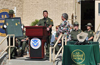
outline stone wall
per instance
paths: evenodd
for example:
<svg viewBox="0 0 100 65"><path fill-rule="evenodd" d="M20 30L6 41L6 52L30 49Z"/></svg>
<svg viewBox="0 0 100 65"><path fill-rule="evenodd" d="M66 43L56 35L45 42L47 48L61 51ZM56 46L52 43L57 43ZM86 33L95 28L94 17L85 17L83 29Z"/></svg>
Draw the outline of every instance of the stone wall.
<svg viewBox="0 0 100 65"><path fill-rule="evenodd" d="M42 10L48 10L49 14L49 17L53 19L54 23L54 25L53 29L55 29L55 26L60 24L62 22L61 17L62 13L68 13L69 17L70 20L73 12L74 14L74 0L0 0L0 9L4 8L13 9L16 7L16 17L21 17L22 23L25 25L30 25L32 21L36 20L34 19L39 19L43 18L42 12L44 11ZM71 23L71 20L68 21Z"/></svg>
<svg viewBox="0 0 100 65"><path fill-rule="evenodd" d="M55 26L60 24L62 22L61 17L62 13L68 13L69 17L70 20L71 18L71 16L74 11L74 2L73 1L75 0L24 0L23 7L23 23L26 25L30 25L32 21L36 20L34 19L39 19L43 18L42 12L44 11L42 10L48 10L49 14L49 17L53 19L54 23L54 25L53 29L55 29Z"/></svg>

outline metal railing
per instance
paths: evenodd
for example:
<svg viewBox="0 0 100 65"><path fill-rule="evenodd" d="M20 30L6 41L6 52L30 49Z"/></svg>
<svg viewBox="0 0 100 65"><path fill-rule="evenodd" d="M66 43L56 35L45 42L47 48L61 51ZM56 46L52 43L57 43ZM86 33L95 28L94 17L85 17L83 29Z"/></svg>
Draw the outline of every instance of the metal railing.
<svg viewBox="0 0 100 65"><path fill-rule="evenodd" d="M7 52L6 51L9 47L9 61L10 59L10 51L11 47L16 47L15 46L15 35L14 34L10 34L6 36L0 43L0 46L8 37L9 41L9 45L7 45L5 49L4 49L0 55L1 56L5 53L3 52ZM11 37L13 37L13 45L11 46Z"/></svg>
<svg viewBox="0 0 100 65"><path fill-rule="evenodd" d="M98 39L100 35L100 31L98 35L96 35L97 31L99 31L100 25L99 23L99 25L95 33L94 32L94 37L93 41L96 42Z"/></svg>
<svg viewBox="0 0 100 65"><path fill-rule="evenodd" d="M53 65L55 65L55 61L60 53L62 49L62 57L63 55L64 42L64 36L65 38L65 45L67 45L67 39L65 35L64 34L60 34L60 36L59 36L57 41L54 46L55 47L50 47L50 55L49 53L50 57L49 58L50 62L53 62ZM58 44L58 43L62 38L62 44L59 50L55 56L55 49ZM53 49L53 59L52 61L51 55Z"/></svg>

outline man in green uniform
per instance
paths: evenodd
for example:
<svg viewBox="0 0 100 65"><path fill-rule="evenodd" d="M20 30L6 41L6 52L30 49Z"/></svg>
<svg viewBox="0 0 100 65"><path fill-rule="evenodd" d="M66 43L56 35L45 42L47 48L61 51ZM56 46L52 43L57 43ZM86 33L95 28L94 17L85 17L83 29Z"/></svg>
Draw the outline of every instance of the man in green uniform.
<svg viewBox="0 0 100 65"><path fill-rule="evenodd" d="M89 23L85 26L87 26L87 30L83 32L89 33L88 34L88 36L86 40L89 41L93 41L93 35L94 37L93 32L93 30L91 30L91 27L93 27L91 23Z"/></svg>
<svg viewBox="0 0 100 65"><path fill-rule="evenodd" d="M11 47L11 53L10 51L11 59L15 59L16 57L15 58L16 54L17 56L16 47ZM13 10L9 10L9 18L14 18L14 11ZM3 28L6 29L7 28L7 24L6 26L5 22ZM10 43L12 46L13 42L13 39L12 37L10 41L12 42ZM9 43L9 39L7 37L7 39ZM21 27L22 29L22 26Z"/></svg>
<svg viewBox="0 0 100 65"><path fill-rule="evenodd" d="M25 50L25 46L26 48L28 41L28 37L25 35L24 26L23 24L23 36L21 37L17 37L16 39L16 43L19 50L21 50L21 52L20 56L23 57Z"/></svg>
<svg viewBox="0 0 100 65"><path fill-rule="evenodd" d="M71 40L74 41L79 41L77 39L77 35L83 31L79 29L79 23L78 22L74 22L74 28L71 33Z"/></svg>
<svg viewBox="0 0 100 65"><path fill-rule="evenodd" d="M16 54L15 50L16 51L15 47L11 47L11 53L10 51L11 59L15 59L15 52ZM14 11L13 10L9 10L9 18L13 18L14 14ZM3 28L6 29L7 27L5 23L4 22ZM13 38L11 38L11 43L10 43L12 46L13 42ZM9 43L9 39L7 38L8 43ZM8 51L8 53L9 53L9 52Z"/></svg>
<svg viewBox="0 0 100 65"><path fill-rule="evenodd" d="M11 47L11 53L10 51L11 57L11 59L15 59L16 57L15 58L16 52L16 48L15 47ZM13 18L14 16L14 11L13 10L9 10L9 18ZM11 38L11 46L13 43L13 38Z"/></svg>
<svg viewBox="0 0 100 65"><path fill-rule="evenodd" d="M46 54L46 58L49 58L49 50L51 37L52 28L53 24L53 20L48 17L48 11L46 10L44 10L43 13L44 18L39 20L38 24L35 26L46 26L47 27L47 31L51 33L50 34L47 38L47 42L46 40L47 45Z"/></svg>
<svg viewBox="0 0 100 65"><path fill-rule="evenodd" d="M46 26L47 27L47 31L51 32L50 33L50 34L47 38L47 43L46 41L47 45L46 54L46 58L49 58L49 50L51 37L52 28L53 24L53 20L48 17L48 11L46 10L44 10L43 13L44 18L39 20L38 24L35 26Z"/></svg>

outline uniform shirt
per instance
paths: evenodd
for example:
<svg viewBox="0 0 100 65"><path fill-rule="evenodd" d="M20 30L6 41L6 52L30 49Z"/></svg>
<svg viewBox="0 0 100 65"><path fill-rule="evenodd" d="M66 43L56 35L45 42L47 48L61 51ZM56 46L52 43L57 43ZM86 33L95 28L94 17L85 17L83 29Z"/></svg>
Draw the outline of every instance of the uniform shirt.
<svg viewBox="0 0 100 65"><path fill-rule="evenodd" d="M71 40L73 41L77 41L77 35L81 33L83 31L79 29L78 30L74 30L74 28L71 33Z"/></svg>
<svg viewBox="0 0 100 65"><path fill-rule="evenodd" d="M58 38L59 34L57 32L55 36L56 37Z"/></svg>
<svg viewBox="0 0 100 65"><path fill-rule="evenodd" d="M59 33L65 33L63 34L67 35L67 39L69 39L70 29L70 25L68 21L63 21L60 25L57 32L57 33L61 34Z"/></svg>
<svg viewBox="0 0 100 65"><path fill-rule="evenodd" d="M88 40L89 38L95 36L93 34L93 30L88 31L87 29L86 31L83 31L89 34L88 35Z"/></svg>
<svg viewBox="0 0 100 65"><path fill-rule="evenodd" d="M47 18L40 19L37 25L42 26L50 27L48 26L52 25L53 27L53 20L47 17ZM50 29L50 33L52 30L53 29Z"/></svg>

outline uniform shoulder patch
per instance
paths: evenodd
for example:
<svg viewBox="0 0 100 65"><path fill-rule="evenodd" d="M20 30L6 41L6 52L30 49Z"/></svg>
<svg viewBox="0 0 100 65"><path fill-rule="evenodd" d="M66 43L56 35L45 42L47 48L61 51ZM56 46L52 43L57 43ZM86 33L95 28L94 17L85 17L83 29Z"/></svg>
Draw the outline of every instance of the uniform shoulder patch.
<svg viewBox="0 0 100 65"><path fill-rule="evenodd" d="M92 34L92 32L89 33Z"/></svg>
<svg viewBox="0 0 100 65"><path fill-rule="evenodd" d="M80 31L77 32L80 33Z"/></svg>
<svg viewBox="0 0 100 65"><path fill-rule="evenodd" d="M52 18L50 21L53 22Z"/></svg>
<svg viewBox="0 0 100 65"><path fill-rule="evenodd" d="M83 31L79 29L78 33L81 33Z"/></svg>

